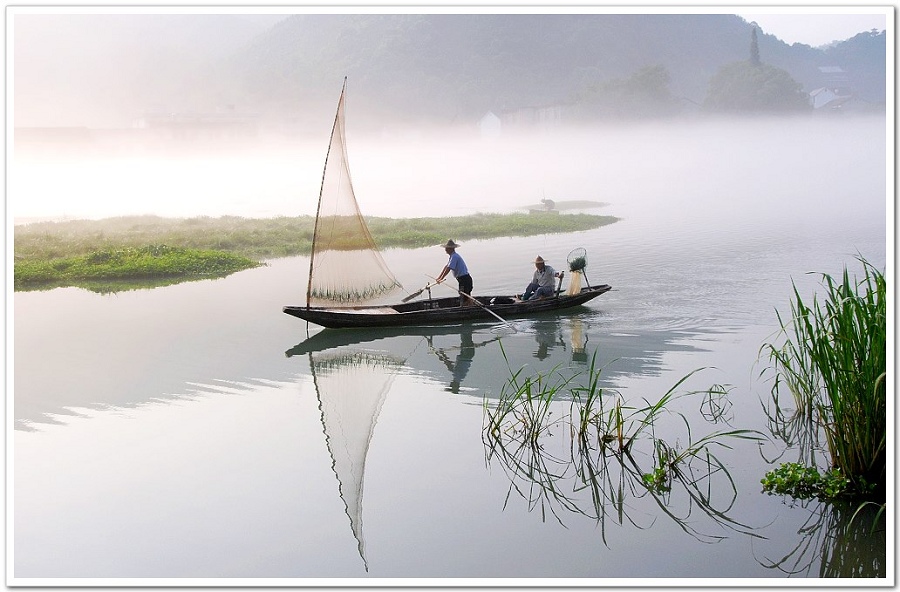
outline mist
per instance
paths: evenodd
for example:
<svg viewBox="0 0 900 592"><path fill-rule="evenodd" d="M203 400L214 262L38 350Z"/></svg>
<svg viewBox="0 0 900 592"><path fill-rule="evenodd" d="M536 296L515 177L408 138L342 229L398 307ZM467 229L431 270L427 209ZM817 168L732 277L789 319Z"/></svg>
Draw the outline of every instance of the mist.
<svg viewBox="0 0 900 592"><path fill-rule="evenodd" d="M654 208L672 224L734 209L736 223L754 220L775 223L786 208L808 208L810 219L846 216L836 205L856 200L854 215L884 216L887 193L885 119L877 115L840 118L790 118L724 119L600 125L481 137L476 130L455 128L361 134L347 122L348 158L357 199L364 215L398 217L466 215L471 213L520 211L544 197L558 201L583 200L608 203L600 213L625 217L636 208ZM186 145L177 143L125 148L121 142L73 151L43 149L18 152L10 172L8 211L20 222L32 219L98 218L149 214L172 217L223 216L260 217L314 215L331 124L325 120L317 138L259 138L244 142Z"/></svg>
<svg viewBox="0 0 900 592"><path fill-rule="evenodd" d="M352 70L346 123L350 168L359 205L367 216L443 216L520 210L542 199L608 202L604 213L623 216L637 207L654 207L674 220L746 203L747 216L776 216L780 207L804 207L819 213L830 211L835 194L857 194L863 206L883 213L886 189L885 116L879 111L727 119L689 110L679 117L596 120L577 125L564 117L547 125L504 126L500 135L484 135L478 126L481 109L460 117L417 119L404 112L388 117L373 104L377 88L384 98L403 95L393 106L419 102L427 112L426 94L406 96L403 84L429 60L404 62L416 56L376 37L387 19L294 19L284 14L51 13L34 10L12 13L13 155L8 168L8 213L17 223L40 219L99 218L130 215L271 217L314 214L342 74ZM707 79L716 66L697 59L743 59L747 24L737 17L722 15L645 20L638 15L627 22L633 27L702 27L721 32L734 56L723 56L681 34L681 70ZM440 57L447 70L492 82L464 88L460 95L500 109L509 98L497 89L505 86L478 68L501 68L488 56L460 65L454 52L474 53L474 46L453 50L460 22L441 20L445 34ZM323 50L323 56L287 53L301 42L325 45L349 22L368 28L373 51L342 41ZM528 83L522 82L518 108L555 89L541 75L562 69L549 57ZM501 31L514 41L522 31L507 19L485 20L483 36ZM446 92L445 72L429 71L422 83L432 94ZM587 82L620 60L606 54L596 68L573 68ZM403 22L414 40L436 30L436 20ZM512 63L526 53L512 51L499 41L488 49ZM765 35L760 40L761 52L789 51ZM356 63L341 52L353 50L355 58L379 51L380 61ZM310 23L331 27L311 40ZM575 27L583 22L553 20L556 27ZM560 57L573 48L565 44L554 46ZM275 110L270 93L286 99ZM389 70L404 64L411 70Z"/></svg>
<svg viewBox="0 0 900 592"><path fill-rule="evenodd" d="M144 111L156 108L175 110L215 108L217 99L229 99L224 95L218 97L197 86L197 74L214 69L216 62L228 56L286 16L275 14L66 14L39 12L12 15L13 39L14 122L16 127L54 127L129 128Z"/></svg>

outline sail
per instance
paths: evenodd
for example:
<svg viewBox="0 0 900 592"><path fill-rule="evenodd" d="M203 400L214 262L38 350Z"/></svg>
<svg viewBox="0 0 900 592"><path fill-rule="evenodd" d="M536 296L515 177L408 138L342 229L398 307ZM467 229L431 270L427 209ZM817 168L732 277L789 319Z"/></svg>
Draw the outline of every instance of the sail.
<svg viewBox="0 0 900 592"><path fill-rule="evenodd" d="M381 408L402 361L387 355L362 351L332 351L327 354L320 353L310 354L312 373L317 394L327 446L332 459L332 467L338 480L339 490L364 566L368 569L363 533L362 510L365 464L369 446Z"/></svg>
<svg viewBox="0 0 900 592"><path fill-rule="evenodd" d="M308 306L352 305L386 295L400 286L381 256L358 206L350 177L344 129L344 102L345 80L337 110L323 174L313 239L307 300Z"/></svg>

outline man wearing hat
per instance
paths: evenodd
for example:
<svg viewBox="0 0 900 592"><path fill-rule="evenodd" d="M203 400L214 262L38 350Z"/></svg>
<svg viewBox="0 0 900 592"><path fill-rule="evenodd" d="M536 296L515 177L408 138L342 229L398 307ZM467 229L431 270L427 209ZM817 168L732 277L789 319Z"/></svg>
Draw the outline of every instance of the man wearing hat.
<svg viewBox="0 0 900 592"><path fill-rule="evenodd" d="M538 299L555 295L555 284L554 279L561 277L561 274L555 271L553 267L546 265L544 260L541 256L537 256L535 260L535 270L532 281L527 287L525 292L522 297L522 300Z"/></svg>
<svg viewBox="0 0 900 592"><path fill-rule="evenodd" d="M460 298L460 306L468 306L473 304L471 298L462 295L463 294L471 295L473 287L473 282L472 278L469 274L466 264L460 255L456 252L456 248L460 246L451 239L442 245L449 257L448 263L444 267L436 279L438 283L442 282L447 275L452 271L459 284L459 290L462 294Z"/></svg>

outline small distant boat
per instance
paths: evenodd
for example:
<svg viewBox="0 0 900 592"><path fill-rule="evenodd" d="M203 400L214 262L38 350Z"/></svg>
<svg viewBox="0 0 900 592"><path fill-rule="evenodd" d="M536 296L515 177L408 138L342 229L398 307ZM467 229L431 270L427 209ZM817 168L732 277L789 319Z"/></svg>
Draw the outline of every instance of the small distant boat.
<svg viewBox="0 0 900 592"><path fill-rule="evenodd" d="M432 299L428 290L428 299L407 302L422 292L424 288L397 304L364 305L360 303L381 299L402 287L381 257L358 206L350 179L344 130L344 98L346 87L346 77L339 100L323 173L312 243L306 306L284 306L283 311L287 314L329 328L396 327L451 323L520 317L579 306L610 290L610 285L587 286L573 285L564 293L558 289L555 296L537 300L521 301L513 295L477 296L466 306L460 306L460 296ZM552 210L552 200L544 200L544 206Z"/></svg>

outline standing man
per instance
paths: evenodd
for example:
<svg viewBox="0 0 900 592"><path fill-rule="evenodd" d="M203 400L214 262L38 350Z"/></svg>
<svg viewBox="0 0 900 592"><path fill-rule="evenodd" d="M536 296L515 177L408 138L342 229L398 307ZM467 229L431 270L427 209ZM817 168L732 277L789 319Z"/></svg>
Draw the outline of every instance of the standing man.
<svg viewBox="0 0 900 592"><path fill-rule="evenodd" d="M456 252L456 248L460 246L451 239L447 241L443 247L449 256L448 262L444 267L439 275L436 279L437 283L442 282L451 270L458 283L461 294L460 299L460 306L468 306L473 304L471 298L461 295L464 294L471 296L473 285L473 281L470 275L466 264L460 255Z"/></svg>
<svg viewBox="0 0 900 592"><path fill-rule="evenodd" d="M522 300L538 299L555 295L555 284L554 279L562 276L550 266L545 264L544 260L541 256L537 256L535 260L535 270L532 281L527 287L525 292L522 297Z"/></svg>

